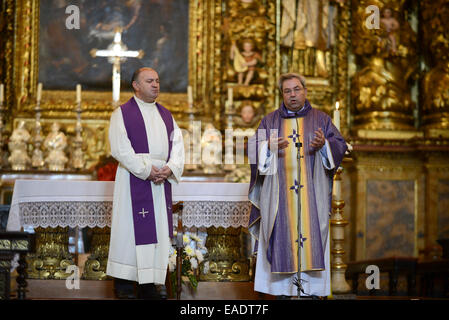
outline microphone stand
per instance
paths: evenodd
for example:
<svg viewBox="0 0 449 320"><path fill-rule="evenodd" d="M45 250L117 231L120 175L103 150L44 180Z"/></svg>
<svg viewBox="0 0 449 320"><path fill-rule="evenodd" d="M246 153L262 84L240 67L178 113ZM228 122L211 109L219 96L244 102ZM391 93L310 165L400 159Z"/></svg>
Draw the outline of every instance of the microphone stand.
<svg viewBox="0 0 449 320"><path fill-rule="evenodd" d="M299 126L297 118L295 118L296 122L298 139L295 143L295 147L297 148L297 181L298 185L297 194L297 205L298 223L297 227L298 237L298 258L297 287L298 299L301 299L301 292L303 292L302 284L301 279L301 242L302 238L301 231L301 196L300 198L301 192L301 162L300 164L301 157L300 150L302 146L299 137Z"/></svg>

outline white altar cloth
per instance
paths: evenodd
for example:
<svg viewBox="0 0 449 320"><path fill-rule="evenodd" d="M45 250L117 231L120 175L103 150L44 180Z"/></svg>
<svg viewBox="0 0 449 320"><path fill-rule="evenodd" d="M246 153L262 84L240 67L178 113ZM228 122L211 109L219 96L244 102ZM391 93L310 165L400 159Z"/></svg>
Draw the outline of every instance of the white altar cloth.
<svg viewBox="0 0 449 320"><path fill-rule="evenodd" d="M7 231L17 231L24 227L103 227L111 225L112 206L114 182L106 181L43 180L17 180L15 183L7 227ZM173 202L184 201L183 224L187 227L231 227L247 226L249 215L250 205L247 196L249 185L245 183L182 182L173 186Z"/></svg>

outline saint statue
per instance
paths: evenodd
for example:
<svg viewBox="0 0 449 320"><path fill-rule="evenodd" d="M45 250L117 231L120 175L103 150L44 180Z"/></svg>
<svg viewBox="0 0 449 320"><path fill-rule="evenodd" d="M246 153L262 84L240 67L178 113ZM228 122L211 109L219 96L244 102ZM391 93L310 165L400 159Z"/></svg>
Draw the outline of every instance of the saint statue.
<svg viewBox="0 0 449 320"><path fill-rule="evenodd" d="M11 165L13 170L26 170L27 166L31 161L28 155L27 150L27 144L31 137L28 131L26 130L24 121L20 121L19 125L13 132L10 138L8 145L11 154L8 160Z"/></svg>
<svg viewBox="0 0 449 320"><path fill-rule="evenodd" d="M297 70L302 74L307 76L328 77L330 69L330 49L336 44L336 39L334 22L337 16L337 10L335 6L331 4L329 0L283 0L281 3L282 9L282 13L280 35L281 44L284 54L292 58L290 69ZM292 48L293 53L289 52Z"/></svg>
<svg viewBox="0 0 449 320"><path fill-rule="evenodd" d="M49 165L49 170L54 171L63 171L66 163L69 161L65 154L64 150L67 145L67 139L64 133L60 131L60 127L58 123L55 122L51 127L51 131L46 138L44 142L44 147L48 152L48 154L44 161Z"/></svg>

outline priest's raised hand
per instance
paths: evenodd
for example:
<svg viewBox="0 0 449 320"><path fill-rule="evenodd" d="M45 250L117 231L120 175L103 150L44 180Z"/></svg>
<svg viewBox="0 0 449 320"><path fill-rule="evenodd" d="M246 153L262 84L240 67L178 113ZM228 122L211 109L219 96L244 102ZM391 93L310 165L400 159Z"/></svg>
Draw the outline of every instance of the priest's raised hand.
<svg viewBox="0 0 449 320"><path fill-rule="evenodd" d="M321 149L324 146L325 142L325 136L322 129L321 128L317 128L319 129L315 131L315 136L313 140L311 142L311 147L317 150Z"/></svg>

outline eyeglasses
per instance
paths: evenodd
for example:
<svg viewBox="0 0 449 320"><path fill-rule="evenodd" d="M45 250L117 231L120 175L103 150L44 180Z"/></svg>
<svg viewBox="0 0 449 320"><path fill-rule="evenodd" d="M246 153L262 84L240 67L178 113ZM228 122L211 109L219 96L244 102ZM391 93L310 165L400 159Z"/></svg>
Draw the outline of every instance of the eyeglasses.
<svg viewBox="0 0 449 320"><path fill-rule="evenodd" d="M293 87L293 91L296 93L299 93L304 90L304 88L296 87L294 89ZM283 89L283 94L291 94L292 90L290 89L285 89L284 91Z"/></svg>

